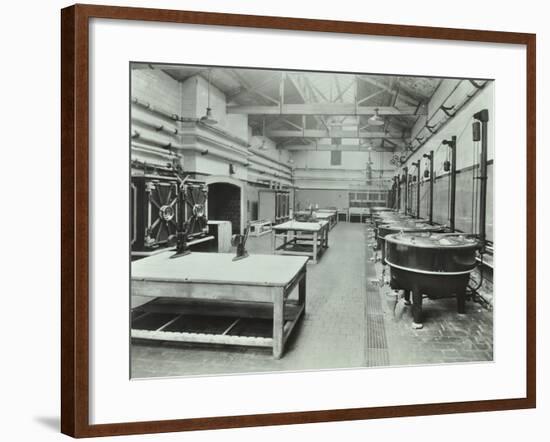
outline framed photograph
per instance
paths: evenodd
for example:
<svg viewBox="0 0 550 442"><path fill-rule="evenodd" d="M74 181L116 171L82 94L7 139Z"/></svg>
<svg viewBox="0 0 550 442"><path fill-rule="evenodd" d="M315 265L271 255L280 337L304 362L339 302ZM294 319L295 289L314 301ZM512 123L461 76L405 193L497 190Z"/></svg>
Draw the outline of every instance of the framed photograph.
<svg viewBox="0 0 550 442"><path fill-rule="evenodd" d="M531 408L536 406L535 175L535 34L103 6L75 5L61 10L62 40L62 227L62 433L85 437Z"/></svg>

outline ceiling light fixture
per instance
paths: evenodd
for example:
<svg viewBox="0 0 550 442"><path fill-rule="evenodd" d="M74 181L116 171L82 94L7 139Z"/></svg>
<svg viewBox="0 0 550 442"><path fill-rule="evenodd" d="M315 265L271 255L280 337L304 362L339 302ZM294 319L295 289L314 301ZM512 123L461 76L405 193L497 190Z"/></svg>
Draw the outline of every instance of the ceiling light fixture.
<svg viewBox="0 0 550 442"><path fill-rule="evenodd" d="M377 107L375 110L375 115L371 116L368 120L368 124L372 126L380 126L385 124L385 122L383 118L379 115L379 110Z"/></svg>
<svg viewBox="0 0 550 442"><path fill-rule="evenodd" d="M259 144L258 149L263 150L267 149L266 140L267 140L265 132L266 122L264 117L262 121L262 141L260 145Z"/></svg>
<svg viewBox="0 0 550 442"><path fill-rule="evenodd" d="M211 70L209 70L208 73L208 100L207 104L206 113L205 115L201 117L200 121L203 123L210 125L214 125L218 123L218 121L213 118L212 114L212 110L210 106L210 80Z"/></svg>

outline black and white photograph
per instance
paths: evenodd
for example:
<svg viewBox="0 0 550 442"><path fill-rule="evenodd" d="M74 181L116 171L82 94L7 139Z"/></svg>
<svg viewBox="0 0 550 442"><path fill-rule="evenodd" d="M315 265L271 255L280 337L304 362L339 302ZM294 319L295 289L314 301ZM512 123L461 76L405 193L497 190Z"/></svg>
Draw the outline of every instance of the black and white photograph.
<svg viewBox="0 0 550 442"><path fill-rule="evenodd" d="M550 368L550 321L546 321L545 271L550 244L548 187L550 158L548 122L550 31L543 3L530 0L519 4L465 0L445 8L436 0L377 2L252 2L241 0L92 1L85 3L25 1L8 3L1 25L5 64L1 71L2 99L4 213L2 220L4 263L2 277L4 346L2 356L3 440L53 442L68 438L171 442L390 441L405 437L409 442L540 441L548 431L550 385L541 374Z"/></svg>
<svg viewBox="0 0 550 442"><path fill-rule="evenodd" d="M224 66L189 65L134 61L130 63L129 182L130 214L130 377L141 378L493 362L493 331L493 193L495 80L484 78L444 78L412 75L407 72L377 73L301 71Z"/></svg>

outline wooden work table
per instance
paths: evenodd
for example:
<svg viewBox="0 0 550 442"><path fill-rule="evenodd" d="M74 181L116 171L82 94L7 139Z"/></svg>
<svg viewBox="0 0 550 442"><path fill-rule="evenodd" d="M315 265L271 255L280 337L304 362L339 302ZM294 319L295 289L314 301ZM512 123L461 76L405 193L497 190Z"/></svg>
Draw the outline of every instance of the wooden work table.
<svg viewBox="0 0 550 442"><path fill-rule="evenodd" d="M370 215L370 209L365 207L350 207L349 209L349 213L348 218L349 222L353 222L351 220L353 216L358 216L359 218L359 222L363 223L365 219L367 219Z"/></svg>
<svg viewBox="0 0 550 442"><path fill-rule="evenodd" d="M328 220L331 229L336 225L338 221L337 212L332 210L325 209L321 209L315 213L317 219L324 220Z"/></svg>
<svg viewBox="0 0 550 442"><path fill-rule="evenodd" d="M219 307L224 310L224 315L232 314L237 317L258 312L259 316L273 318L273 333L271 338L262 337L236 336L231 335L231 326L222 333L213 334L164 331L165 325L155 330L141 330L132 328L131 338L170 341L272 347L274 358L282 357L285 342L299 319L304 314L306 301L306 269L307 257L286 257L271 255L251 255L244 259L233 261L234 254L193 253L174 259L169 258L174 254L167 251L132 263L131 282L132 296L145 296L153 298L177 298L177 302L170 312L177 313L174 309L180 309L182 315L191 310L197 315L197 300L204 300L208 308L203 311L204 315L216 314L215 309ZM298 285L298 301L292 301L287 298ZM150 307L153 312L159 308L159 304L152 301ZM139 307L146 313L149 303Z"/></svg>
<svg viewBox="0 0 550 442"><path fill-rule="evenodd" d="M306 256L311 258L312 263L317 263L320 256L328 247L329 222L325 220L321 220L313 222L301 222L293 220L273 226L272 235L272 252L275 254ZM282 239L282 244L278 246L277 239Z"/></svg>
<svg viewBox="0 0 550 442"><path fill-rule="evenodd" d="M314 217L319 220L327 220L329 223L331 229L336 225L338 221L337 212L336 210L328 209L319 209L312 212ZM306 210L296 211L296 215L302 215L307 216L311 214L311 211Z"/></svg>

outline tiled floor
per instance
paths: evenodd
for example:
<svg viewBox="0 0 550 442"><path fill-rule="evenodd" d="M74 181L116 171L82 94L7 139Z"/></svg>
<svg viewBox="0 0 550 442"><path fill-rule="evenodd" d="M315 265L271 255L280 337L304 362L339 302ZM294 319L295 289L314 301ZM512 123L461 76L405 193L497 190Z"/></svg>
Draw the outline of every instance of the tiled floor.
<svg viewBox="0 0 550 442"><path fill-rule="evenodd" d="M406 305L401 298L396 301L395 297L386 290L381 290L381 296L385 296L384 310L386 334L390 365L407 365L456 362L491 361L493 357L493 337L492 314L484 308L472 302L467 302L467 310L465 314L456 314L456 301L452 299L431 300L425 299L423 303L424 321L424 327L418 331L411 327L411 307Z"/></svg>
<svg viewBox="0 0 550 442"><path fill-rule="evenodd" d="M471 302L467 303L467 315L457 315L453 300L425 301L426 316L424 330L411 329L410 308L397 301L392 291L372 283L379 275L382 266L371 261L372 252L368 244L365 225L354 223L339 223L329 234L329 248L318 264L308 264L306 315L289 340L283 358L274 361L269 350L226 347L203 347L166 343L132 343L132 377L147 377L231 373L307 370L452 362L483 361L492 359L492 313ZM249 238L247 248L250 253L269 253L270 237L266 235L259 238Z"/></svg>

